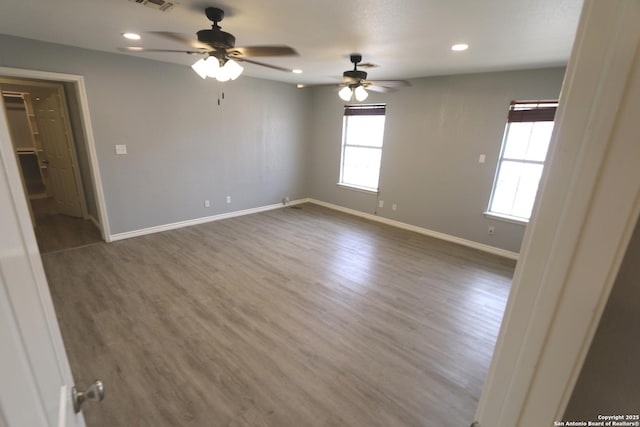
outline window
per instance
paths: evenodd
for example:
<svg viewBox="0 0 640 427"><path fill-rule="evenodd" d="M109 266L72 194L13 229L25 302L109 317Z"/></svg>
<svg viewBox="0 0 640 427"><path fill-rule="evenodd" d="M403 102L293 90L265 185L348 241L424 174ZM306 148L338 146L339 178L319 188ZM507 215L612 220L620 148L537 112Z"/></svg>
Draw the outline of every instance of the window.
<svg viewBox="0 0 640 427"><path fill-rule="evenodd" d="M360 105L347 105L344 112L341 163L339 184L371 191L377 191L379 179L386 109L384 104L364 104Z"/></svg>
<svg viewBox="0 0 640 427"><path fill-rule="evenodd" d="M488 213L525 222L530 218L553 129L555 112L558 105L556 101L541 101L519 102L513 101L510 106L507 124L493 187Z"/></svg>

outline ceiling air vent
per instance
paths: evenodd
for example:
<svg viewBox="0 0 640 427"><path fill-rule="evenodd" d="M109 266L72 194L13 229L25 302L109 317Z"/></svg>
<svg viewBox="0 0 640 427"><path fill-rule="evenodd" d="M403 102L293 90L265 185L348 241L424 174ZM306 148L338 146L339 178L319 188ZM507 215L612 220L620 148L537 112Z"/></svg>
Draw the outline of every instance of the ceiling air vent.
<svg viewBox="0 0 640 427"><path fill-rule="evenodd" d="M170 1L162 0L128 0L157 10L165 12L172 10L176 5L176 3Z"/></svg>

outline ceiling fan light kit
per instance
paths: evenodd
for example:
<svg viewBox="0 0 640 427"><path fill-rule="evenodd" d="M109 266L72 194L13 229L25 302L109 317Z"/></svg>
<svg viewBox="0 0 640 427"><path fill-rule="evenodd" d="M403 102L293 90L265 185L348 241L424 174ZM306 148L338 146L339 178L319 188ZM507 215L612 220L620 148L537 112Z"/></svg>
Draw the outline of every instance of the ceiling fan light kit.
<svg viewBox="0 0 640 427"><path fill-rule="evenodd" d="M357 101L361 102L365 100L368 96L368 93L363 86L357 86L354 90L354 95Z"/></svg>
<svg viewBox="0 0 640 427"><path fill-rule="evenodd" d="M219 63L217 59L210 57L202 58L195 62L191 67L202 79L206 79L210 75L215 78L215 74L219 68Z"/></svg>
<svg viewBox="0 0 640 427"><path fill-rule="evenodd" d="M203 58L195 62L191 67L202 79L210 78L214 78L220 82L224 82L230 80L234 80L238 78L244 69L244 68L235 61L230 59L225 61L224 65L220 66L221 60L212 55L206 58Z"/></svg>
<svg viewBox="0 0 640 427"><path fill-rule="evenodd" d="M351 88L347 86L344 86L338 93L340 98L347 102L351 100L352 98L353 92Z"/></svg>
<svg viewBox="0 0 640 427"><path fill-rule="evenodd" d="M341 99L347 102L352 101L354 97L359 102L366 100L368 96L368 93L363 86L358 86L353 89L348 86L343 87L338 93Z"/></svg>
<svg viewBox="0 0 640 427"><path fill-rule="evenodd" d="M243 71L245 69L235 61L230 59L231 60L227 60L224 66L219 68L219 71L216 77L217 80L221 81L234 80L238 78Z"/></svg>

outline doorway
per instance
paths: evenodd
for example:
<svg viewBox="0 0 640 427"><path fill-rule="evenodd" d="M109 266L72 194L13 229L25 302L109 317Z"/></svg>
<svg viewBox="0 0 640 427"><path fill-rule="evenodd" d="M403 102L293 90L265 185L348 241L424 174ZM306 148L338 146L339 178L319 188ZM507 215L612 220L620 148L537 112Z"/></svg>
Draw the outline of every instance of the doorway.
<svg viewBox="0 0 640 427"><path fill-rule="evenodd" d="M98 213L86 140L82 127L77 93L72 84L59 81L0 77L0 88L9 126L12 142L40 252L45 253L82 246L102 241L101 226Z"/></svg>

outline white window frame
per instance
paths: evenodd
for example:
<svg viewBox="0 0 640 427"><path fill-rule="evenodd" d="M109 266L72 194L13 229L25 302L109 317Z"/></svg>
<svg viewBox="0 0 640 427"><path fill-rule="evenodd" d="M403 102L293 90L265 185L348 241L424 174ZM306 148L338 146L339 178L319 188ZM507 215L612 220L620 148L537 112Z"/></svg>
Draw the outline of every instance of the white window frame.
<svg viewBox="0 0 640 427"><path fill-rule="evenodd" d="M384 143L384 136L380 145L381 146L373 145L349 144L347 140L347 132L349 117L361 115L369 116L383 116L386 120L386 104L358 104L354 105L345 105L344 109L341 150L340 170L339 179L337 185L343 187L369 193L378 193L379 185L379 178L382 160L382 151ZM378 184L376 188L359 185L344 181L344 170L345 152L347 147L357 147L371 149L376 149L380 151L380 162L378 166Z"/></svg>
<svg viewBox="0 0 640 427"><path fill-rule="evenodd" d="M504 135L495 173L487 210L484 212L485 216L509 222L521 224L527 224L530 218L519 217L497 212L491 211L502 165L505 161L518 162L526 164L530 164L541 165L544 171L546 159L545 153L545 160L531 160L523 158L513 158L504 156L509 135L511 124L517 122L523 123L532 122L549 121L549 114L553 117L558 104L558 100L540 100L538 101L512 101L509 110L509 115L505 129ZM519 107L530 104L532 108L528 110L520 110ZM549 152L549 146L546 151Z"/></svg>

